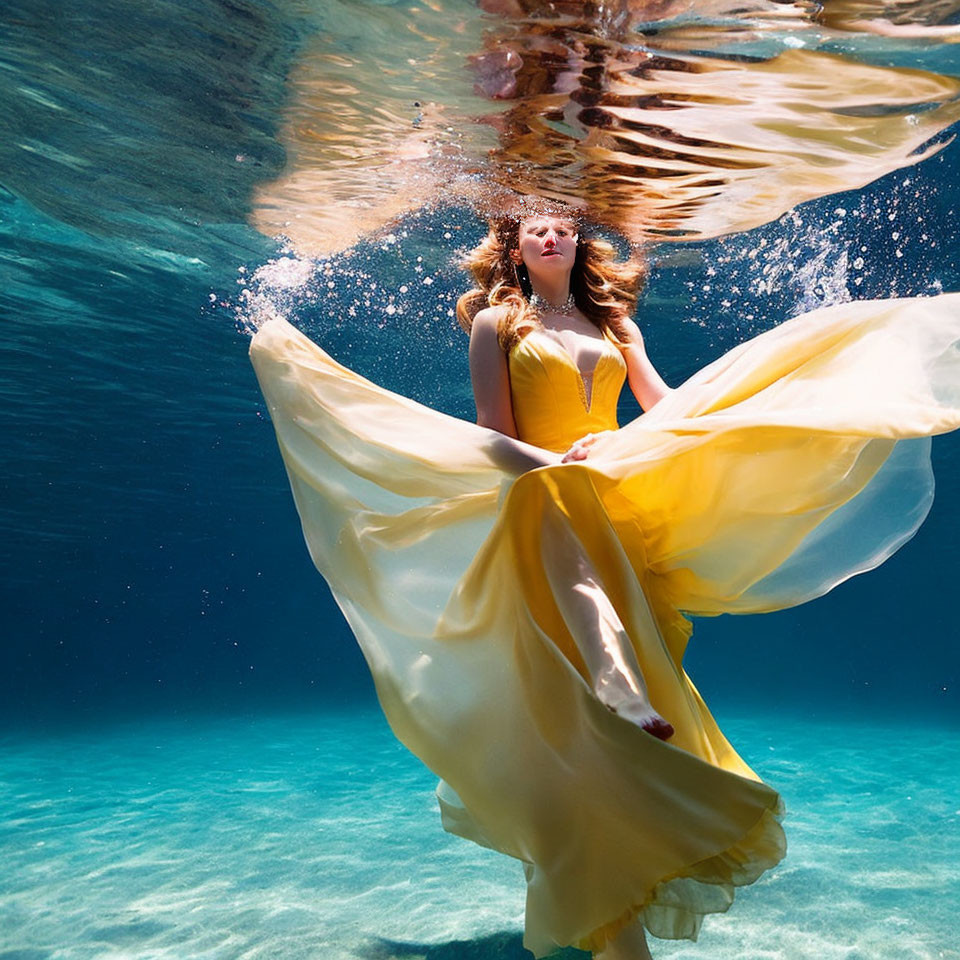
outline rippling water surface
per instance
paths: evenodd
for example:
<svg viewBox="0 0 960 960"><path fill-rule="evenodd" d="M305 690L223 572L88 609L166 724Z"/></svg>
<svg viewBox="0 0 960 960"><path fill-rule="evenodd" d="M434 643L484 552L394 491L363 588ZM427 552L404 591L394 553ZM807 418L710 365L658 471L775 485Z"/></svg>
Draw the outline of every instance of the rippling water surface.
<svg viewBox="0 0 960 960"><path fill-rule="evenodd" d="M454 261L483 234L483 216L532 193L575 203L621 242L645 244L653 272L638 316L655 363L674 385L729 347L805 309L854 298L923 295L960 289L956 123L960 116L960 5L947 1L543 3L538 0L273 0L76 1L56 11L38 0L8 0L0 13L0 255L3 619L0 653L0 721L9 732L0 756L0 845L15 868L0 887L0 957L421 955L463 939L481 954L519 952L517 886L510 865L438 834L428 776L396 753L370 718L370 683L352 640L307 558L275 445L246 357L246 329L269 311L282 310L344 362L387 386L460 416L472 417L464 344L452 311L464 281ZM744 719L733 737L788 796L794 845L786 867L711 927L706 950L679 945L663 956L956 957L949 906L958 900L955 736L960 720L956 544L960 538L960 443L952 436L934 442L938 498L922 531L883 567L809 606L782 614L699 623L688 666L709 703ZM399 824L413 823L400 870L395 854ZM789 764L758 760L782 742ZM274 716L299 704L309 719ZM308 717L323 704L331 726Z"/></svg>

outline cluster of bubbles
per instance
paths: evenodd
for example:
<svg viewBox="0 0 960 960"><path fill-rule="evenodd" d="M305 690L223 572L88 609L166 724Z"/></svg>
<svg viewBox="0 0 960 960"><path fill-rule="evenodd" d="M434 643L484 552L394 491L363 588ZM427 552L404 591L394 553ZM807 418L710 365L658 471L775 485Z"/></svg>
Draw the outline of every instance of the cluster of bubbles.
<svg viewBox="0 0 960 960"><path fill-rule="evenodd" d="M647 290L659 303L656 327L664 332L659 356L677 376L689 374L688 363L702 363L731 346L800 313L854 299L935 295L960 283L947 252L953 247L949 183L937 174L937 158L920 168L896 174L865 190L805 204L764 227L696 246L696 263L673 273L660 271ZM267 320L278 315L290 321L336 358L380 385L455 415L472 417L465 338L455 319L456 300L469 284L458 263L485 233L485 223L464 207L429 208L335 256L317 259L298 255L291 246L281 244L274 258L251 271L240 268L237 296L218 301L233 310L238 329L250 336Z"/></svg>
<svg viewBox="0 0 960 960"><path fill-rule="evenodd" d="M288 245L282 245L276 256L253 271L242 269L237 278L238 295L219 304L232 309L238 329L251 337L267 320L280 316L294 324L332 355L381 385L451 412L466 413L467 394L449 387L453 380L467 383L465 338L456 320L456 300L467 286L458 262L483 234L484 226L465 211L452 209L443 212L428 211L407 219L393 231L365 240L342 254L316 259L299 255Z"/></svg>
<svg viewBox="0 0 960 960"><path fill-rule="evenodd" d="M745 235L725 237L703 248L700 274L685 281L690 309L684 320L702 326L732 327L738 335L749 336L790 316L855 299L935 295L944 291L941 260L942 228L935 223L937 186L902 173L886 190L872 190L794 208L774 223Z"/></svg>

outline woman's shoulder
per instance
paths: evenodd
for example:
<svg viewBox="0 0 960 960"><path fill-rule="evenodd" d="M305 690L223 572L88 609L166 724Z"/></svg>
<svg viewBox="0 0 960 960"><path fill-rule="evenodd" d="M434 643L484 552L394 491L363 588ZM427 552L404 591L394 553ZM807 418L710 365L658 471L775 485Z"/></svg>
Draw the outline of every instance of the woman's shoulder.
<svg viewBox="0 0 960 960"><path fill-rule="evenodd" d="M479 327L487 329L491 327L495 330L498 328L500 323L506 315L508 309L503 305L487 306L479 311L474 315L472 329L475 330Z"/></svg>
<svg viewBox="0 0 960 960"><path fill-rule="evenodd" d="M634 319L625 313L621 313L616 316L614 323L608 325L608 329L610 329L624 347L632 345L643 346L643 337L640 328Z"/></svg>
<svg viewBox="0 0 960 960"><path fill-rule="evenodd" d="M502 321L505 315L505 310L502 306L484 307L476 313L473 319L470 330L470 350L472 356L491 356L505 352L500 341Z"/></svg>
<svg viewBox="0 0 960 960"><path fill-rule="evenodd" d="M503 305L485 307L477 312L473 319L470 332L471 343L498 343L502 322L506 314L506 309Z"/></svg>

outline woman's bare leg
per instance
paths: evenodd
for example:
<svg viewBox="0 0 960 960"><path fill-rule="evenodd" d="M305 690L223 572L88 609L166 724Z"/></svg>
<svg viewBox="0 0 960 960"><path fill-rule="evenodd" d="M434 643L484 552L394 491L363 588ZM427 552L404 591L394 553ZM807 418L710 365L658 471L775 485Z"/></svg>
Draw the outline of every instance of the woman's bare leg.
<svg viewBox="0 0 960 960"><path fill-rule="evenodd" d="M634 922L627 926L601 951L594 955L595 960L652 960L652 956L647 945L644 928L640 922Z"/></svg>
<svg viewBox="0 0 960 960"><path fill-rule="evenodd" d="M545 550L543 556L544 568L560 611L583 658L596 696L605 706L660 739L667 740L674 732L673 727L652 708L642 672L629 637L613 605L596 578L592 565L579 543L570 544L571 550L559 548L564 538L551 539L552 549Z"/></svg>

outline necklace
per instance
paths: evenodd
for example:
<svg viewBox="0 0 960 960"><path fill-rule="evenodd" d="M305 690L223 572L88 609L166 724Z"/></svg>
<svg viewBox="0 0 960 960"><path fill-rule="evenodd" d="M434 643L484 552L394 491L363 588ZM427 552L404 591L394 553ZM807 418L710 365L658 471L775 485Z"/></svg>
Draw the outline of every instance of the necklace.
<svg viewBox="0 0 960 960"><path fill-rule="evenodd" d="M574 296L572 291L568 296L564 302L559 304L551 303L535 292L530 295L529 300L530 305L539 313L549 312L563 316L572 316L576 309L576 305Z"/></svg>

